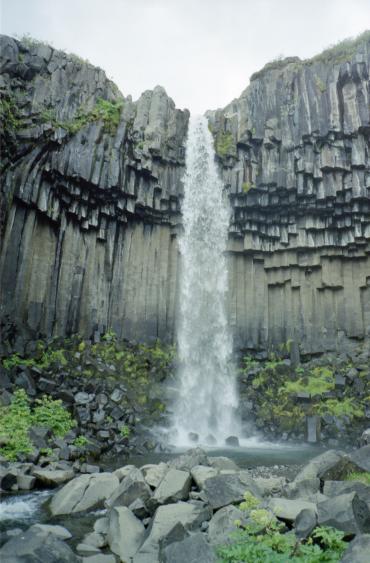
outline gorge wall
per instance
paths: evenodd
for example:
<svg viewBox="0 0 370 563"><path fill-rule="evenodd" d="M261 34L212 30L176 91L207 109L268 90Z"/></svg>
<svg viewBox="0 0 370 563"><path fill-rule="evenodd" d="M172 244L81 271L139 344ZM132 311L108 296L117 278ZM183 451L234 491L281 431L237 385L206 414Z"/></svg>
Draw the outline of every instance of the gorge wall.
<svg viewBox="0 0 370 563"><path fill-rule="evenodd" d="M184 150L189 113L178 110L161 86L144 93L137 102L123 96L99 68L44 45L1 37L1 109L4 122L1 201L1 259L0 266L2 339L20 347L25 339L79 332L86 336L109 327L122 336L144 340L154 338L173 340L178 293L178 254L176 238L181 227L182 178L184 171ZM305 353L341 348L370 335L370 131L369 98L370 36L366 33L361 40L346 46L345 52L333 49L312 60L286 59L269 65L252 77L248 88L226 108L208 113L220 167L233 206L228 255L230 275L229 314L236 346L260 349L295 338Z"/></svg>

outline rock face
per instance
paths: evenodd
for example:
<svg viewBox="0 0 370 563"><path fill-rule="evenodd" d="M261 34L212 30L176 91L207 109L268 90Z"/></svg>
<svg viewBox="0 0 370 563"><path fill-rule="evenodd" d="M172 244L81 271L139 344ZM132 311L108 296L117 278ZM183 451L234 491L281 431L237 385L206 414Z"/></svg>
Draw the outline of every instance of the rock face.
<svg viewBox="0 0 370 563"><path fill-rule="evenodd" d="M303 351L321 351L337 347L353 338L362 338L369 334L370 316L370 297L369 274L370 269L369 132L370 121L369 96L370 38L368 31L346 56L331 49L309 61L290 59L268 65L260 72L251 77L251 83L241 96L225 108L208 114L222 166L224 180L229 191L233 210L230 234L230 316L235 328L235 336L241 344L253 347L296 338L301 344Z"/></svg>
<svg viewBox="0 0 370 563"><path fill-rule="evenodd" d="M178 110L161 86L143 93L137 103L122 96L101 69L41 44L20 42L8 37L1 37L1 111L5 115L1 220L2 242L0 268L2 329L5 339L21 350L20 334L24 339L78 332L89 337L96 328L111 328L118 334L130 338L172 340L174 332L178 273L177 235L181 221L182 176L184 172L184 150L189 112ZM291 339L301 342L302 352L317 352L338 348L365 337L370 332L370 269L369 138L370 124L368 96L370 47L368 35L340 60L332 50L312 61L286 60L267 67L252 77L250 86L228 107L208 114L232 210L229 246L229 316L236 344L256 349Z"/></svg>

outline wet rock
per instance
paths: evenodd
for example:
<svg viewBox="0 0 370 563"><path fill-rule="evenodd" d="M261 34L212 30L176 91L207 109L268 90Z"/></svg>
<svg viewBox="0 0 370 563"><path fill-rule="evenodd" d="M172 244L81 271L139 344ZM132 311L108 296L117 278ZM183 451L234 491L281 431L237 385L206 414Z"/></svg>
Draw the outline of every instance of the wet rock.
<svg viewBox="0 0 370 563"><path fill-rule="evenodd" d="M228 436L225 441L225 445L235 447L239 447L239 440L237 436Z"/></svg>
<svg viewBox="0 0 370 563"><path fill-rule="evenodd" d="M197 433L191 432L188 435L188 439L192 442L197 443L199 440L199 435Z"/></svg>
<svg viewBox="0 0 370 563"><path fill-rule="evenodd" d="M18 474L17 477L17 481L18 489L21 490L32 490L35 485L36 481L36 477L34 476L22 474Z"/></svg>
<svg viewBox="0 0 370 563"><path fill-rule="evenodd" d="M222 456L219 456L215 457L209 457L207 466L208 465L221 471L224 470L231 470L240 471L240 469L234 461L226 457Z"/></svg>
<svg viewBox="0 0 370 563"><path fill-rule="evenodd" d="M348 463L348 459L345 453L333 450L329 450L316 457L306 464L302 470L298 474L295 479L296 482L305 480L318 478L323 479L340 479Z"/></svg>
<svg viewBox="0 0 370 563"><path fill-rule="evenodd" d="M58 525L35 524L28 529L37 533L39 531L43 532L47 534L52 534L61 540L67 540L72 538L72 534L68 530L62 526Z"/></svg>
<svg viewBox="0 0 370 563"><path fill-rule="evenodd" d="M36 479L38 483L47 486L56 487L74 478L75 474L72 469L60 470L38 469L33 470L33 475Z"/></svg>
<svg viewBox="0 0 370 563"><path fill-rule="evenodd" d="M367 428L362 434L360 440L360 444L361 446L370 445L370 428Z"/></svg>
<svg viewBox="0 0 370 563"><path fill-rule="evenodd" d="M2 469L0 467L0 486L2 490L7 491L11 491L12 489L17 483L18 476L18 472L14 470Z"/></svg>

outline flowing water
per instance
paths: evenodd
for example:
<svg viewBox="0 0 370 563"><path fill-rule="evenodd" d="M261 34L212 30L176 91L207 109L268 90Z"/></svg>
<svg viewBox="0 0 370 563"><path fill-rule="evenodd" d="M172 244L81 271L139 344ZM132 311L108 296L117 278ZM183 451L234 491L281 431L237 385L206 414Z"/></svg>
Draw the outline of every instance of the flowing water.
<svg viewBox="0 0 370 563"><path fill-rule="evenodd" d="M205 117L194 117L190 119L186 151L186 172L184 180L184 197L182 208L184 232L180 240L181 265L180 284L180 315L178 333L178 346L180 365L178 376L180 385L179 398L175 406L174 424L175 430L174 442L178 445L189 444L189 431L199 435L199 443L209 443L214 436L218 444L223 444L226 437L240 433L235 413L238 404L234 368L232 362L232 341L226 317L227 268L225 255L230 215L229 201L223 192L223 183L218 175L212 137Z"/></svg>

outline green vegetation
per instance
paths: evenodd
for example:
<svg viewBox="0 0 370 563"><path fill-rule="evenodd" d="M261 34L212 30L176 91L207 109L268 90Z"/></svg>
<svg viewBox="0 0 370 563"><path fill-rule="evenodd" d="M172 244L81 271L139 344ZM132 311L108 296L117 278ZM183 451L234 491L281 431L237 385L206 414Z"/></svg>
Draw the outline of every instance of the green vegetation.
<svg viewBox="0 0 370 563"><path fill-rule="evenodd" d="M240 529L232 533L227 544L218 548L219 561L223 563L239 563L243 562L254 563L285 563L289 561L296 563L319 563L339 561L346 547L346 543L343 541L344 533L329 527L317 527L307 540L303 541L298 540L293 531L286 531L285 525L281 523L267 510L255 508L260 502L247 492L245 503L241 503L240 508L247 511L249 515L248 523L244 526L237 522Z"/></svg>
<svg viewBox="0 0 370 563"><path fill-rule="evenodd" d="M326 367L317 367L310 370L307 376L301 377L295 381L287 381L280 390L278 394L295 394L299 392L306 392L312 395L320 395L335 388L335 384L334 375L332 370Z"/></svg>
<svg viewBox="0 0 370 563"><path fill-rule="evenodd" d="M85 436L81 435L74 440L73 445L79 448L83 448L85 446L89 443L88 439Z"/></svg>
<svg viewBox="0 0 370 563"><path fill-rule="evenodd" d="M283 69L289 65L290 68L296 70L302 69L306 65L311 65L315 63L322 63L328 65L340 64L351 60L356 51L361 44L370 41L370 31L366 31L356 37L343 40L329 47L317 55L309 59L302 60L297 57L285 57L280 56L269 62L259 71L253 74L249 80L252 81L263 76L269 71ZM316 85L322 93L327 88L320 78L316 77Z"/></svg>
<svg viewBox="0 0 370 563"><path fill-rule="evenodd" d="M366 485L370 485L370 472L351 472L351 473L347 475L346 480L353 481L359 481Z"/></svg>
<svg viewBox="0 0 370 563"><path fill-rule="evenodd" d="M104 131L111 134L114 134L120 121L121 112L123 107L123 101L119 101L115 102L106 100L99 98L91 111L87 111L82 108L79 109L73 119L67 122L58 121L54 110L49 108L43 109L40 113L41 121L45 123L51 123L54 128L60 127L72 134L76 134L79 130L90 123L98 121L102 121L104 125Z"/></svg>
<svg viewBox="0 0 370 563"><path fill-rule="evenodd" d="M64 351L60 349L54 350L45 350L41 341L38 345L38 357L32 358L23 358L17 353L14 354L4 359L2 363L5 369L10 370L16 366L21 366L36 367L42 369L46 369L53 365L67 366L67 361L64 355Z"/></svg>
<svg viewBox="0 0 370 563"><path fill-rule="evenodd" d="M230 155L233 155L235 151L233 150L235 149L233 137L230 132L221 132L216 136L215 147L216 154L222 158L224 158Z"/></svg>
<svg viewBox="0 0 370 563"><path fill-rule="evenodd" d="M131 432L129 426L125 425L123 425L120 430L120 433L122 437L127 438L130 436Z"/></svg>
<svg viewBox="0 0 370 563"><path fill-rule="evenodd" d="M242 185L242 190L244 193L248 193L253 186L254 188L254 184L250 182L244 182Z"/></svg>
<svg viewBox="0 0 370 563"><path fill-rule="evenodd" d="M12 97L3 95L0 99L0 121L4 136L9 136L21 126L22 121L20 117L18 108L13 98Z"/></svg>
<svg viewBox="0 0 370 563"><path fill-rule="evenodd" d="M322 52L312 58L303 62L308 63L321 62L325 64L334 64L349 61L356 51L360 44L370 41L370 31L366 31L356 37L343 40L329 47Z"/></svg>
<svg viewBox="0 0 370 563"><path fill-rule="evenodd" d="M8 406L0 407L0 436L1 440L4 445L0 448L0 454L10 460L16 460L19 455L31 453L33 449L28 433L31 426L43 426L49 428L55 436L63 437L67 432L75 426L75 421L71 418L70 414L63 406L62 401L58 400L53 400L50 396L45 396L35 401L35 406L31 408L29 399L26 393L22 388L14 392L12 403Z"/></svg>
<svg viewBox="0 0 370 563"><path fill-rule="evenodd" d="M321 93L324 93L326 90L327 89L325 84L321 79L320 77L316 76L315 78L315 82L317 87Z"/></svg>
<svg viewBox="0 0 370 563"><path fill-rule="evenodd" d="M361 402L353 398L346 397L339 399L328 399L324 402L319 405L315 411L319 414L328 414L337 417L348 417L349 419L360 418L364 416L364 408Z"/></svg>

